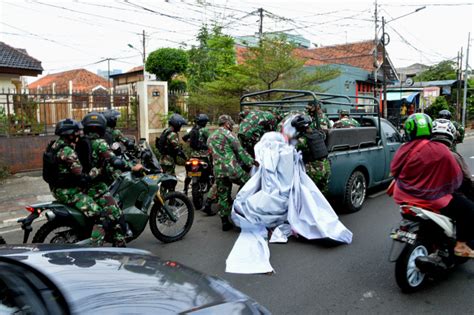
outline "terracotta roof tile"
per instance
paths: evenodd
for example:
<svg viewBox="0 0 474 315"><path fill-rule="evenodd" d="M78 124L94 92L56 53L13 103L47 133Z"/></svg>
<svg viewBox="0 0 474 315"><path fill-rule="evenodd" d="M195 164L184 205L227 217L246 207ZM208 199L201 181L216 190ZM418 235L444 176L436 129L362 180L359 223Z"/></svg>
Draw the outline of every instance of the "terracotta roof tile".
<svg viewBox="0 0 474 315"><path fill-rule="evenodd" d="M31 70L39 72L39 75L43 70L41 62L34 58L29 55L28 54L25 49L18 49L10 46L4 43L5 42L0 42L0 67L22 69Z"/></svg>
<svg viewBox="0 0 474 315"><path fill-rule="evenodd" d="M52 89L52 84L55 83L55 91L67 92L69 88L69 81L72 81L73 90L77 90L90 92L91 90L100 85L106 88L108 87L108 81L102 77L95 74L87 70L83 69L77 69L48 75L28 85L28 89L35 89L41 87L44 89Z"/></svg>

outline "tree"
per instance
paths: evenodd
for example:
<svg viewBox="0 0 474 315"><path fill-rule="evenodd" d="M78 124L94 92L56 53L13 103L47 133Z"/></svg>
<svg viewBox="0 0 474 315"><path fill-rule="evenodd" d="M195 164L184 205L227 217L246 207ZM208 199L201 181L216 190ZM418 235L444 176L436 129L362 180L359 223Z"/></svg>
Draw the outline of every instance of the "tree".
<svg viewBox="0 0 474 315"><path fill-rule="evenodd" d="M161 80L171 82L171 79L176 75L181 74L185 72L188 66L188 56L186 52L181 49L169 48L161 48L151 53L148 57L146 61L146 71L154 74Z"/></svg>
<svg viewBox="0 0 474 315"><path fill-rule="evenodd" d="M218 77L226 75L231 67L235 65L235 55L234 42L233 38L222 33L222 28L216 25L210 31L206 25L201 27L197 37L199 42L199 46L194 46L188 51L189 59L189 65L187 74L188 78L188 83L191 90L195 89L204 83L216 80Z"/></svg>
<svg viewBox="0 0 474 315"><path fill-rule="evenodd" d="M449 105L445 97L443 96L438 96L435 100L425 111L425 113L429 115L432 119L437 119L438 117L438 113L442 110L448 110L452 113L454 113L455 112L453 107Z"/></svg>
<svg viewBox="0 0 474 315"><path fill-rule="evenodd" d="M276 88L300 89L319 90L318 84L339 76L339 71L328 67L322 67L309 72L304 66L305 60L299 58L294 55L295 46L282 36L277 38L264 37L258 47L250 47L245 54L243 63L228 68L226 72L213 81L205 83L190 95L190 106L195 107L197 111L201 110L210 114L214 120L221 113L236 115L239 110L239 99L243 94L255 91Z"/></svg>
<svg viewBox="0 0 474 315"><path fill-rule="evenodd" d="M446 60L435 65L415 76L415 81L425 81L448 80L456 80L457 76L456 75L456 67L455 69L456 64L454 61Z"/></svg>

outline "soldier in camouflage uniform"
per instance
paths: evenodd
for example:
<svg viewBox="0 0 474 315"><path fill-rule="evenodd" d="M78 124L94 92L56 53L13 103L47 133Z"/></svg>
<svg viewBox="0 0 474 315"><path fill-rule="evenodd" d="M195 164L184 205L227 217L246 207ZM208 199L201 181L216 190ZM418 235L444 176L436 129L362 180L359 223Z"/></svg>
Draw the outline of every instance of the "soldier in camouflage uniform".
<svg viewBox="0 0 474 315"><path fill-rule="evenodd" d="M314 141L310 139L312 132L322 132L320 131L316 131L311 128L312 120L308 115L297 115L292 121L292 125L297 131L297 137L298 141L295 148L302 153L307 175L309 176L324 195L327 195L328 191L329 178L331 173L330 163L327 157L327 150L322 139L324 138L321 133L321 140L319 142L319 147L311 148L312 145L317 145ZM319 156L313 156L315 151L321 155Z"/></svg>
<svg viewBox="0 0 474 315"><path fill-rule="evenodd" d="M106 118L107 122L107 126L104 138L110 147L115 142L123 144L127 150L131 150L135 149L134 143L129 139L124 136L120 129L116 128L118 118L122 115L116 110L112 109L108 109L101 114Z"/></svg>
<svg viewBox="0 0 474 315"><path fill-rule="evenodd" d="M56 127L55 134L60 137L51 145L51 149L56 158L59 177L55 182L50 182L50 188L53 195L57 201L74 207L82 211L87 216L92 217L99 216L103 209L93 198L86 193L85 184L99 175L99 171L94 168L85 174L81 163L75 150L75 146L78 140L82 127L79 123L71 119L68 119L57 122ZM95 226L91 238L93 239L97 238L96 231L100 228Z"/></svg>
<svg viewBox="0 0 474 315"><path fill-rule="evenodd" d="M334 123L333 128L347 128L360 127L360 126L359 122L349 116L349 111L347 110L341 110L340 113L340 119Z"/></svg>
<svg viewBox="0 0 474 315"><path fill-rule="evenodd" d="M179 114L173 114L169 120L169 127L165 129L159 138L157 138L155 143L157 148L161 154L160 164L162 168L164 173L171 175L176 176L175 170L177 157L180 157L187 161L187 158L181 146L178 133L181 129L181 127L187 123L185 119ZM170 191L174 191L175 186L171 187L165 187L162 184L162 192L165 193L165 189Z"/></svg>
<svg viewBox="0 0 474 315"><path fill-rule="evenodd" d="M448 110L441 110L438 114L438 118L450 120L453 124L456 129L455 139L452 143L451 150L455 152L456 152L456 147L458 143L462 143L464 139L465 131L464 127L462 125L455 121L451 121L452 116L450 111Z"/></svg>
<svg viewBox="0 0 474 315"><path fill-rule="evenodd" d="M243 146L248 153L253 157L255 156L254 149L255 145L265 133L271 131L275 131L277 126L277 121L275 116L271 112L267 111L254 110L254 111L249 112L241 122L239 126L238 137Z"/></svg>
<svg viewBox="0 0 474 315"><path fill-rule="evenodd" d="M319 119L319 123L321 131L322 130L327 130L331 128L333 123L325 114L322 109L320 104L318 103L311 102L306 108L309 116L312 118L312 122L311 127L314 130L318 129L317 126L316 119Z"/></svg>
<svg viewBox="0 0 474 315"><path fill-rule="evenodd" d="M255 163L254 159L243 149L237 137L232 132L234 122L230 116L226 115L221 115L218 120L219 128L211 134L208 140L208 145L213 159L214 167L214 173L216 180L219 213L222 221L222 230L225 231L232 229L232 224L229 220L229 216L231 212L232 202L232 183L242 186L250 178L249 174L242 168L242 165L249 168Z"/></svg>
<svg viewBox="0 0 474 315"><path fill-rule="evenodd" d="M106 119L101 113L93 112L88 114L83 118L82 123L84 127L85 138L89 145L90 152L88 152L90 166L94 169L97 169L99 174L88 188L87 193L102 209L100 217L100 223L94 226L92 240L94 244L99 245L103 244L106 231L112 233L115 246L125 246L125 240L122 227L120 223L123 218L121 211L117 203L110 193L108 187L115 176L122 171L137 171L141 169L142 165L138 164L133 167L116 157L103 137L106 129Z"/></svg>

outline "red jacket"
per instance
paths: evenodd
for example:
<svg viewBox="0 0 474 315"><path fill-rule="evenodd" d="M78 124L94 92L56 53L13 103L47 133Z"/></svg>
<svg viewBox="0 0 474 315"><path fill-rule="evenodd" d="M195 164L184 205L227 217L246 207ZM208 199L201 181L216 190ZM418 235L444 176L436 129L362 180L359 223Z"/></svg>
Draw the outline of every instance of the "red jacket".
<svg viewBox="0 0 474 315"><path fill-rule="evenodd" d="M391 172L395 180L395 184L393 188L393 199L399 204L409 204L432 210L437 212L448 205L452 198L452 193L459 188L462 182L462 172L458 164L447 147L443 144L425 139L418 139L405 144L398 150L391 164Z"/></svg>

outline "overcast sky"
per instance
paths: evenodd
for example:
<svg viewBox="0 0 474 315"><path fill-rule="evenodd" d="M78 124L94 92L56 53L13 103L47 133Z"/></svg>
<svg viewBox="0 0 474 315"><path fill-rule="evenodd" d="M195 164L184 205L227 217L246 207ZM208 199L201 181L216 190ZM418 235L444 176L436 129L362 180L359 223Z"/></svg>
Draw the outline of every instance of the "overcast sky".
<svg viewBox="0 0 474 315"><path fill-rule="evenodd" d="M118 58L111 61L111 69L120 69L124 71L141 64L141 32L146 30L146 54L160 47L177 47L188 48L193 44L198 29L203 23L224 25L224 32L232 36L251 35L258 32L259 18L255 12L260 7L266 10L263 20L263 32L283 30L303 36L315 44L324 46L371 39L375 36L374 1L269 0L258 1L242 0L156 0L152 1L132 0L67 0L61 1L37 0L0 0L0 40L14 47L26 49L30 55L40 60L45 70L43 74L54 73L77 68L85 68L94 72L107 69L107 62L99 62L105 58ZM457 53L463 46L466 50L468 32L473 32L473 20L474 2L462 0L429 1L425 0L399 1L384 0L378 2L379 19L384 16L387 21L412 12L426 5L422 10L387 24L386 31L391 39L387 49L391 59L397 68L419 62L430 65L446 59L456 59ZM469 64L474 64L472 49ZM131 44L139 50L130 49L127 44ZM37 78L29 78L30 83Z"/></svg>

